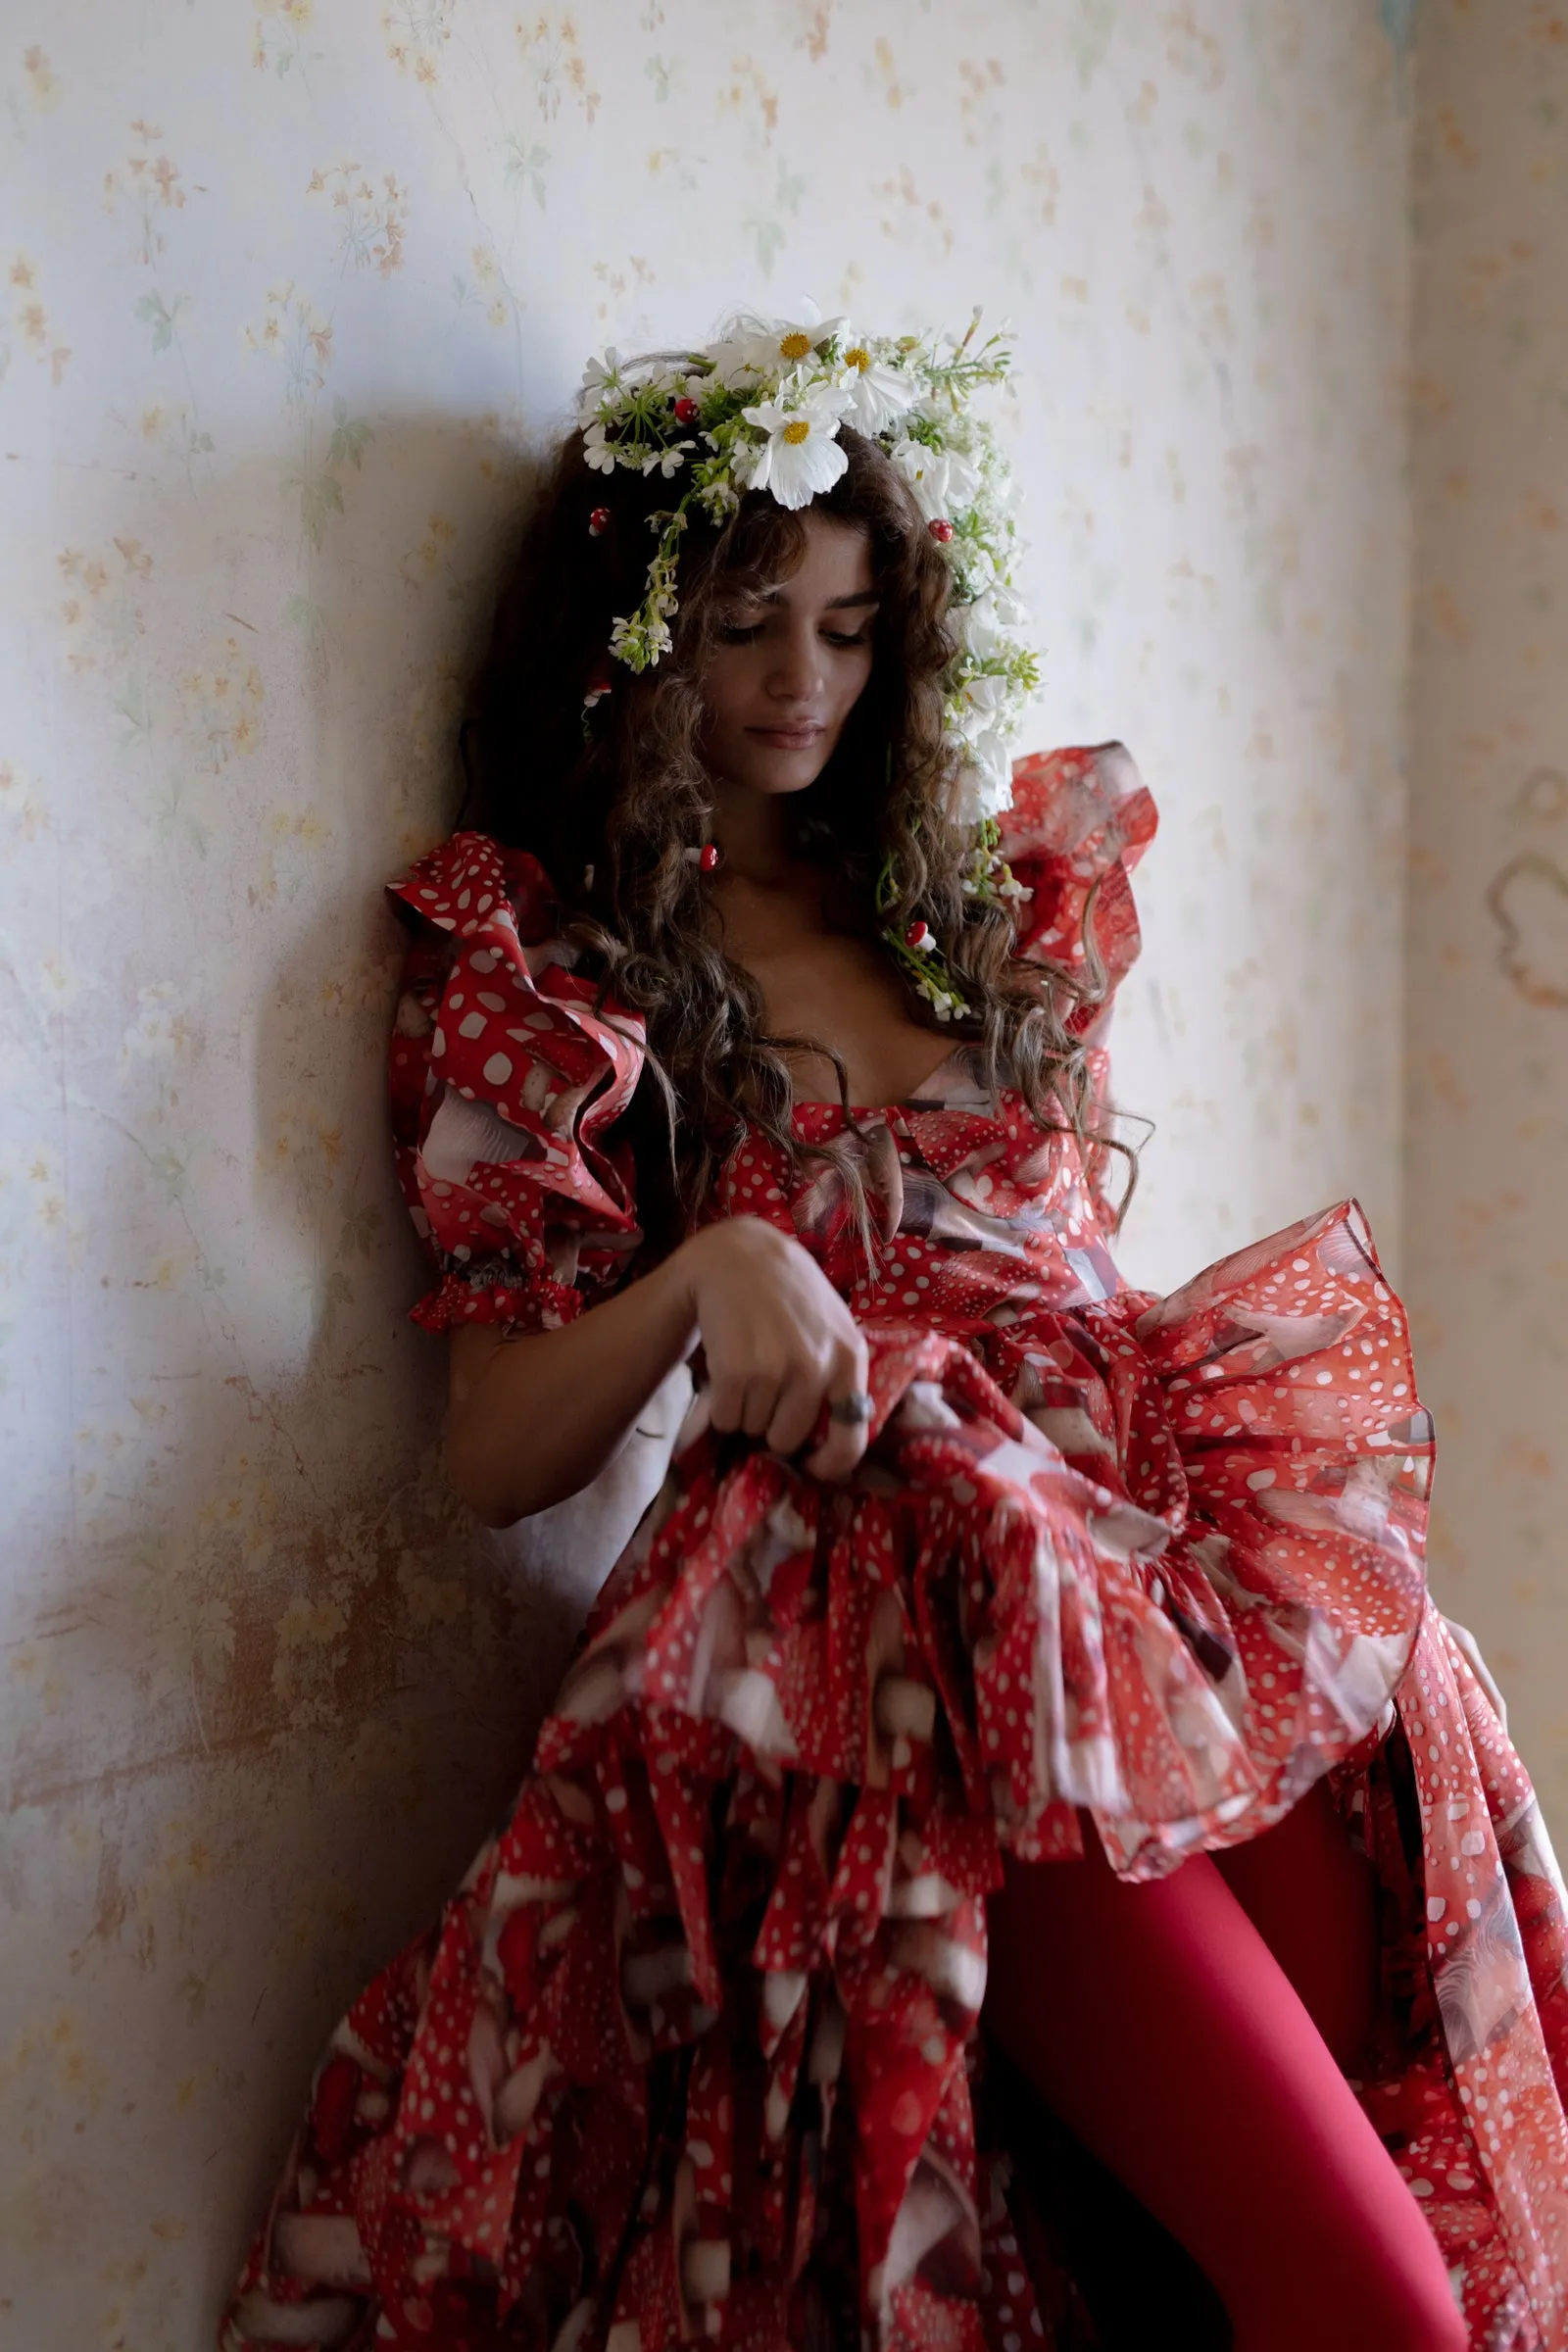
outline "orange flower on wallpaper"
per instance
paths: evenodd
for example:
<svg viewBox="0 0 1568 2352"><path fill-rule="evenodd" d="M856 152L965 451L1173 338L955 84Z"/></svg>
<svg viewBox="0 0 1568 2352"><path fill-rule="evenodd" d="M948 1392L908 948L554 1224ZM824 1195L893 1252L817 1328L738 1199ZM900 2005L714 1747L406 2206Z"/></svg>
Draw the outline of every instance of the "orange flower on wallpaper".
<svg viewBox="0 0 1568 2352"><path fill-rule="evenodd" d="M40 112L53 111L60 103L61 85L44 51L35 44L24 51L23 64L33 105Z"/></svg>
<svg viewBox="0 0 1568 2352"><path fill-rule="evenodd" d="M566 100L576 105L590 124L597 115L601 94L590 82L575 24L570 16L542 14L532 18L518 18L514 29L519 53L532 77L538 110L545 121L554 121Z"/></svg>
<svg viewBox="0 0 1568 2352"><path fill-rule="evenodd" d="M132 211L140 231L137 259L148 266L168 247L161 217L169 212L183 209L187 199L179 169L165 152L154 153L164 138L161 128L139 118L130 126L136 143L122 167L106 172L103 182L103 208L114 213L125 204Z"/></svg>
<svg viewBox="0 0 1568 2352"><path fill-rule="evenodd" d="M8 270L8 281L13 299L13 316L16 328L24 346L39 360L49 362L53 385L59 386L72 354L72 347L53 340L48 315L39 293L37 269L25 253L17 253Z"/></svg>
<svg viewBox="0 0 1568 2352"><path fill-rule="evenodd" d="M382 11L381 22L387 54L398 67L424 86L434 86L440 79L440 52L451 36L450 17L453 0L401 0Z"/></svg>
<svg viewBox="0 0 1568 2352"><path fill-rule="evenodd" d="M384 278L402 266L407 214L407 192L392 172L381 173L378 185L363 173L357 162L314 170L307 186L307 194L329 193L338 233L337 258L343 270L375 267Z"/></svg>

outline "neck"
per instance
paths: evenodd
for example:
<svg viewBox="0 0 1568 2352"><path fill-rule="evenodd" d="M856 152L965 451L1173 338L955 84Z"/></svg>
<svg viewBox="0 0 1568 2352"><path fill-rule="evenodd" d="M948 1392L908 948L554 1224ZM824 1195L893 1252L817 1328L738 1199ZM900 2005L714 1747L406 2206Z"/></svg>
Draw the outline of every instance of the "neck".
<svg viewBox="0 0 1568 2352"><path fill-rule="evenodd" d="M765 887L778 887L788 882L799 866L790 847L787 799L747 789L716 778L713 793L713 836L722 856L722 873Z"/></svg>

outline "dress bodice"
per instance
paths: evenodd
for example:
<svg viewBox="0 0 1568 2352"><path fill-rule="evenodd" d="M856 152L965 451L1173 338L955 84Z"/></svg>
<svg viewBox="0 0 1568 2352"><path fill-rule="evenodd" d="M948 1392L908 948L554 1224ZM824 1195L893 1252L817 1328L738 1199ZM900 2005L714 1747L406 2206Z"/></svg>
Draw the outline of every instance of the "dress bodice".
<svg viewBox="0 0 1568 2352"><path fill-rule="evenodd" d="M1104 1299L1120 1286L1107 1247L1105 1205L1087 1180L1080 1146L1069 1130L1042 1130L1019 1092L987 1088L976 1052L960 1047L911 1097L894 1104L853 1111L821 1102L797 1104L792 1124L799 1143L830 1152L792 1174L776 1145L753 1131L724 1166L716 1189L715 1215L757 1214L794 1233L862 1319L920 1321L957 1336L1009 1327L1038 1313ZM846 1167L858 1168L866 1202L862 1220Z"/></svg>
<svg viewBox="0 0 1568 2352"><path fill-rule="evenodd" d="M533 858L480 833L457 832L388 887L413 934L391 1049L391 1090L397 1165L414 1221L442 1277L413 1312L430 1330L472 1319L536 1330L567 1320L617 1288L639 1256L636 1173L624 1118L645 1058L641 1017L601 1001L564 940L552 882ZM914 1321L980 1340L1017 1322L1108 1298L1118 1289L1096 1176L1072 1135L1042 1130L1015 1090L988 1087L975 1050L960 1047L904 1102L852 1114L820 1102L796 1105L794 1131L808 1152L800 1164L758 1131L744 1137L721 1171L710 1214L757 1214L796 1233L861 1318ZM1092 1102L1105 1095L1104 1030L1115 986L1135 958L1140 941L1128 876L1155 827L1152 803L1119 745L1053 753L1019 763L1003 846L1026 890L1016 951L1054 991L1065 1029L1088 1056ZM864 1234L848 1169L858 1160L871 1215Z"/></svg>

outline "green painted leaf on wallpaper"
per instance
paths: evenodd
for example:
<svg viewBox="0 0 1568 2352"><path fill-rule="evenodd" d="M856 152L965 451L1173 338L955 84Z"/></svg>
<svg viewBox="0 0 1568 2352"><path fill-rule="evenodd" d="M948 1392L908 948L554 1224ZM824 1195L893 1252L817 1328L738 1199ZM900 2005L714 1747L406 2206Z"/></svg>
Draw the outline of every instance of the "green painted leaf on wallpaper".
<svg viewBox="0 0 1568 2352"><path fill-rule="evenodd" d="M334 475L323 467L307 474L295 474L287 477L287 486L299 492L301 524L315 547L320 548L329 515L345 512L341 487Z"/></svg>
<svg viewBox="0 0 1568 2352"><path fill-rule="evenodd" d="M372 1253L376 1235L384 1222L382 1212L372 1204L361 1204L345 1213L339 1243L339 1255L348 1256L355 1252L368 1258Z"/></svg>
<svg viewBox="0 0 1568 2352"><path fill-rule="evenodd" d="M183 779L171 771L160 788L155 788L152 799L155 838L162 843L182 839L200 855L205 856L209 840L208 828L184 806L185 785Z"/></svg>
<svg viewBox="0 0 1568 2352"><path fill-rule="evenodd" d="M173 1151L167 1151L153 1156L149 1163L153 1172L166 1187L168 1198L172 1200L179 1200L187 1187L188 1177L186 1165Z"/></svg>
<svg viewBox="0 0 1568 2352"><path fill-rule="evenodd" d="M284 609L284 619L300 628L313 648L320 644L326 634L326 616L324 608L316 600L303 593L296 593L287 599Z"/></svg>
<svg viewBox="0 0 1568 2352"><path fill-rule="evenodd" d="M173 342L178 313L188 305L190 298L183 294L175 294L172 308L166 304L161 294L152 291L140 297L135 306L135 315L138 319L153 326L152 347L155 352L169 348Z"/></svg>
<svg viewBox="0 0 1568 2352"><path fill-rule="evenodd" d="M539 143L529 144L521 134L509 133L503 142L505 184L514 192L524 184L528 186L542 210L546 204L546 187L545 172L551 159L551 149Z"/></svg>
<svg viewBox="0 0 1568 2352"><path fill-rule="evenodd" d="M1397 58L1401 60L1407 55L1412 38L1419 0L1379 0L1379 15L1382 25Z"/></svg>
<svg viewBox="0 0 1568 2352"><path fill-rule="evenodd" d="M1073 31L1071 41L1082 84L1086 87L1090 84L1108 51L1114 33L1117 11L1111 0L1080 0L1078 23Z"/></svg>
<svg viewBox="0 0 1568 2352"><path fill-rule="evenodd" d="M367 419L350 417L346 399L336 394L333 405L335 427L329 444L326 463L329 467L337 466L347 459L357 469L361 467L365 447L375 438L373 428Z"/></svg>
<svg viewBox="0 0 1568 2352"><path fill-rule="evenodd" d="M114 699L113 708L127 723L119 740L119 748L122 754L150 746L154 723L149 692L145 680L135 675L128 678Z"/></svg>

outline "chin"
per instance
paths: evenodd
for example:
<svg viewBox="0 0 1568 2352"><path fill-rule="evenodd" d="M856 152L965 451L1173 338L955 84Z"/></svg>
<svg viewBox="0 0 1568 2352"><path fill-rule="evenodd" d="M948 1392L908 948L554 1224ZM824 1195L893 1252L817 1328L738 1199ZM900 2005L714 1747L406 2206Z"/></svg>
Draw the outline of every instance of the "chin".
<svg viewBox="0 0 1568 2352"><path fill-rule="evenodd" d="M827 766L831 753L815 748L808 754L760 751L749 746L733 762L717 761L718 770L741 788L768 796L791 795L808 789L817 781Z"/></svg>

